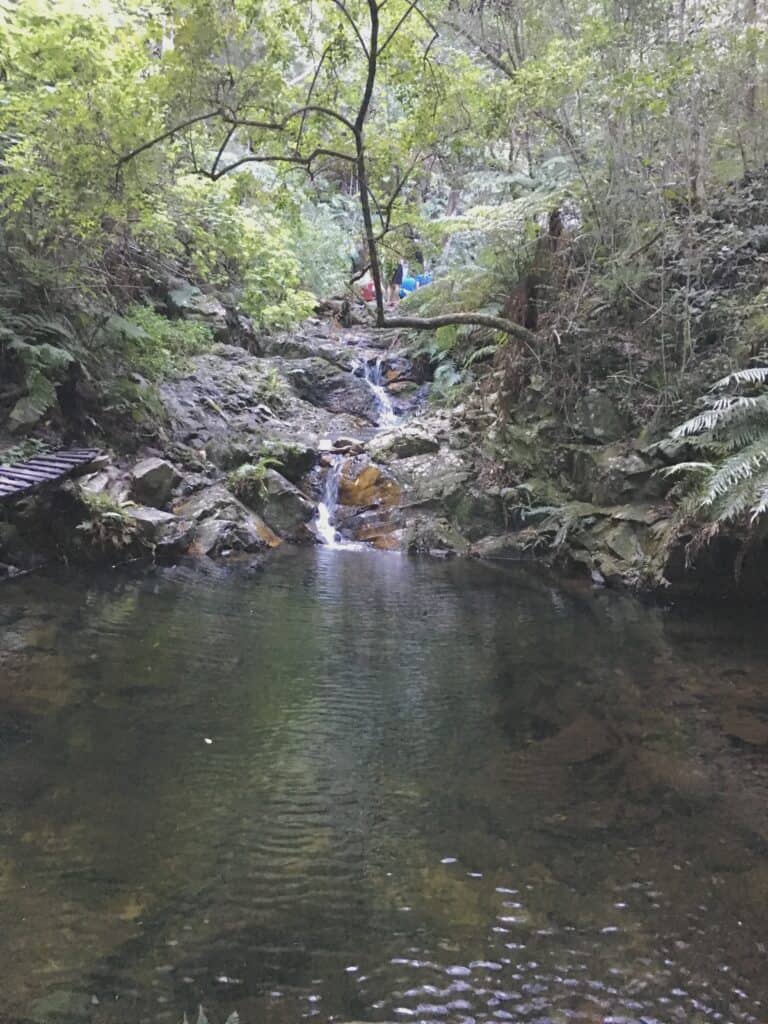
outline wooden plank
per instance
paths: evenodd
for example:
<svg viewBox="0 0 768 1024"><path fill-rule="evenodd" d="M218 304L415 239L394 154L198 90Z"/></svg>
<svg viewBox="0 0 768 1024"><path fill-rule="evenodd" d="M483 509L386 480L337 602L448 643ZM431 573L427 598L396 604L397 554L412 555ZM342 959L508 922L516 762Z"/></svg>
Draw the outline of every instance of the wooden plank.
<svg viewBox="0 0 768 1024"><path fill-rule="evenodd" d="M16 480L34 482L43 482L51 477L51 473L43 470L30 471L17 469L15 468L0 468L0 475L9 480Z"/></svg>
<svg viewBox="0 0 768 1024"><path fill-rule="evenodd" d="M45 464L66 465L68 466L77 465L81 462L79 458L68 457L63 454L58 456L39 456L26 461L28 462L17 464L21 466L28 465L32 463Z"/></svg>
<svg viewBox="0 0 768 1024"><path fill-rule="evenodd" d="M54 478L59 475L55 470L46 472L38 470L37 471L22 469L13 466L10 470L3 470L3 474L10 479L14 478L32 483L42 483Z"/></svg>
<svg viewBox="0 0 768 1024"><path fill-rule="evenodd" d="M20 497L45 485L62 481L79 469L85 467L102 453L97 449L71 449L49 454L36 456L26 461L7 466L0 464L0 500L16 497Z"/></svg>
<svg viewBox="0 0 768 1024"><path fill-rule="evenodd" d="M46 458L45 460L41 459L33 459L23 464L21 468L38 469L40 470L51 469L57 472L69 472L79 467L81 463L66 462L62 460L55 460Z"/></svg>
<svg viewBox="0 0 768 1024"><path fill-rule="evenodd" d="M9 469L0 469L0 479L3 479L7 483L14 485L20 482L24 482L24 477L20 478L15 472Z"/></svg>
<svg viewBox="0 0 768 1024"><path fill-rule="evenodd" d="M51 472L55 473L59 471L51 467L30 467L26 464L16 464L8 468L4 471L10 474L17 474L21 475L28 474L34 476L48 476Z"/></svg>

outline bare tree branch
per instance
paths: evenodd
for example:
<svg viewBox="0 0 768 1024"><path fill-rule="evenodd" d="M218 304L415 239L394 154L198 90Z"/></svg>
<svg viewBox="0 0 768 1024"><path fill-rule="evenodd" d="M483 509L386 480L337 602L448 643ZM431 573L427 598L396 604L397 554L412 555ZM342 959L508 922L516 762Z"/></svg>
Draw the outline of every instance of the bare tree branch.
<svg viewBox="0 0 768 1024"><path fill-rule="evenodd" d="M302 167L310 173L312 163L322 155L352 163L356 163L356 157L338 151L323 147L318 147L305 157L300 154L289 155L281 154L252 154L241 158L215 172L201 170L197 172L202 176L215 181L236 169L250 163L288 164Z"/></svg>
<svg viewBox="0 0 768 1024"><path fill-rule="evenodd" d="M329 44L323 52L315 70L305 102L305 107L300 124L296 142L296 149L300 148L302 138L308 112L307 108L311 103L312 97L323 66L326 59L332 48L332 44Z"/></svg>
<svg viewBox="0 0 768 1024"><path fill-rule="evenodd" d="M371 57L365 41L357 24L347 8L343 0L331 0L334 4L342 13L353 29L367 60Z"/></svg>
<svg viewBox="0 0 768 1024"><path fill-rule="evenodd" d="M216 110L192 117L178 124L120 157L117 162L117 169L118 177L122 167L139 155L197 123L212 119L221 115L221 110Z"/></svg>
<svg viewBox="0 0 768 1024"><path fill-rule="evenodd" d="M459 325L482 326L492 328L532 345L536 342L535 335L525 327L507 319L487 314L477 313L456 313L423 318L412 316L402 316L386 317L379 326L386 327L399 327L420 330L434 330L446 326Z"/></svg>
<svg viewBox="0 0 768 1024"><path fill-rule="evenodd" d="M225 150L235 132L236 128L235 126L231 126L227 132L216 155L212 168L212 172L215 173Z"/></svg>
<svg viewBox="0 0 768 1024"><path fill-rule="evenodd" d="M304 118L307 114L314 113L336 120L351 132L355 132L355 126L349 119L339 112L321 105L309 104L290 111L281 121L259 121L246 118L240 118L234 113L222 113L222 119L236 127L247 127L270 131L285 131L290 121L298 117Z"/></svg>

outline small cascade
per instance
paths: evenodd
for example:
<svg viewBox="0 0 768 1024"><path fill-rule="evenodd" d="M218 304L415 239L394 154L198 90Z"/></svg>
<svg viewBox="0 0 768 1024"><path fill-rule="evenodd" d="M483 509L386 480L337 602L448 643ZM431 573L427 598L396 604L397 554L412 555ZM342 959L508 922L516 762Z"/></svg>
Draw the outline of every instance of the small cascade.
<svg viewBox="0 0 768 1024"><path fill-rule="evenodd" d="M394 409L391 397L385 385L385 380L382 368L382 360L379 356L374 362L362 361L361 366L363 376L375 398L378 412L378 426L386 428L392 426L398 422L398 417Z"/></svg>
<svg viewBox="0 0 768 1024"><path fill-rule="evenodd" d="M335 549L360 549L363 545L354 541L345 540L339 534L335 526L336 513L338 504L339 481L344 457L330 455L331 464L326 472L322 499L318 504L317 517L315 521L316 533L324 547Z"/></svg>
<svg viewBox="0 0 768 1024"><path fill-rule="evenodd" d="M335 458L329 467L326 474L322 501L318 503L318 511L316 523L317 534L324 545L331 547L340 547L343 543L338 538L337 532L333 524L338 502L339 479L341 464L339 459Z"/></svg>

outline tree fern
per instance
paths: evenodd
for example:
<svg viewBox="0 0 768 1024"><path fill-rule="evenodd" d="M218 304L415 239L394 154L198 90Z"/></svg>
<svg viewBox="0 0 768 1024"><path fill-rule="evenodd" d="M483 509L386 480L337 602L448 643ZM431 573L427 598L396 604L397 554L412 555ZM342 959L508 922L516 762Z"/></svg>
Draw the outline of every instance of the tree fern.
<svg viewBox="0 0 768 1024"><path fill-rule="evenodd" d="M687 479L688 493L681 505L681 518L696 518L700 525L700 536L710 539L725 524L742 523L751 529L768 511L768 366L749 368L735 372L717 381L702 400L704 409L671 431L672 440L688 440L697 451L708 456L707 460L681 462L664 471L666 476L681 476ZM752 393L740 393L745 389Z"/></svg>

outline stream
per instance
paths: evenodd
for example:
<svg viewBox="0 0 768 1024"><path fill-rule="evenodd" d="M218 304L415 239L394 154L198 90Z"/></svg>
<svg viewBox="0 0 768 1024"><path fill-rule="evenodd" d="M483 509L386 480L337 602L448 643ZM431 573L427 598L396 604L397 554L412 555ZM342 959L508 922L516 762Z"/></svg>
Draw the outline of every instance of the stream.
<svg viewBox="0 0 768 1024"><path fill-rule="evenodd" d="M325 545L335 549L341 548L358 549L364 546L356 542L344 540L335 528L338 500L339 480L343 459L340 455L329 454L325 457L330 462L325 474L322 497L318 504L316 527L318 539ZM402 418L396 413L392 399L385 385L382 369L382 357L378 357L360 359L355 372L365 381L373 396L377 413L376 432L396 426Z"/></svg>
<svg viewBox="0 0 768 1024"><path fill-rule="evenodd" d="M266 573L178 567L142 575L49 573L7 584L0 611L0 1007L3 1020L81 1024L180 1021L202 1005L211 1024L222 1024L234 1010L248 1022L342 1021L681 1022L762 1022L768 1018L765 921L768 908L768 705L764 675L768 642L762 619L724 612L687 614L647 607L614 592L559 585L539 572L319 546L280 552Z"/></svg>

